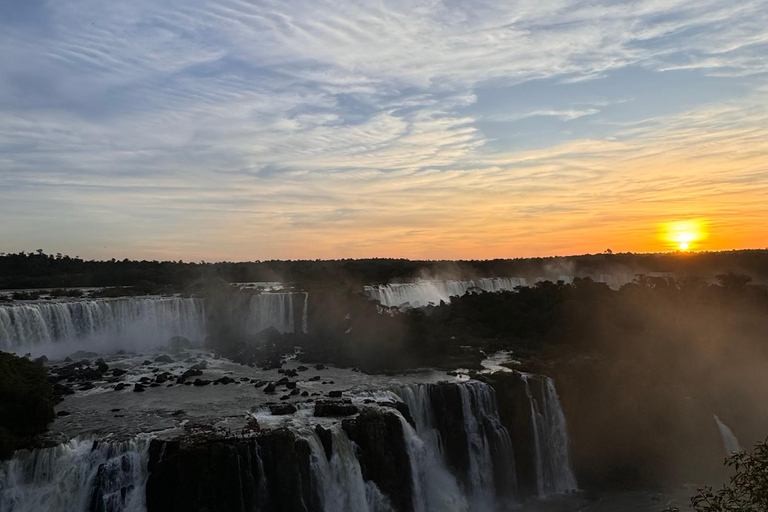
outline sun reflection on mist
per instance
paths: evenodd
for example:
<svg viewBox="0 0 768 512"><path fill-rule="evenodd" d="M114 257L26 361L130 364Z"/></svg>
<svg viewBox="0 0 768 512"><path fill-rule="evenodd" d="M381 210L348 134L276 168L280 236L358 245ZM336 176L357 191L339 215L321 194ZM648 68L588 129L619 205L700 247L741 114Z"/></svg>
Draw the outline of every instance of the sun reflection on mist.
<svg viewBox="0 0 768 512"><path fill-rule="evenodd" d="M695 248L695 244L705 239L708 235L705 221L699 220L686 220L684 221L674 221L666 223L661 226L661 238L668 244L670 248L682 251L687 251Z"/></svg>

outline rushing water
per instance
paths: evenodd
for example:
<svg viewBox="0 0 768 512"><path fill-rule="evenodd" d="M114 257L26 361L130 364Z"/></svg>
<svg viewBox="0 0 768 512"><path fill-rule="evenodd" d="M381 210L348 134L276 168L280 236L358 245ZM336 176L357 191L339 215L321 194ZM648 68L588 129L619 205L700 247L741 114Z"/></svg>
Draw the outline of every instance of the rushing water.
<svg viewBox="0 0 768 512"><path fill-rule="evenodd" d="M247 329L254 334L271 327L282 333L294 333L297 329L297 308L300 308L300 324L298 328L302 332L306 333L308 329L308 292L289 292L285 293L262 293L251 296L249 307L249 315L247 321Z"/></svg>
<svg viewBox="0 0 768 512"><path fill-rule="evenodd" d="M43 346L54 349L48 355L57 352L56 348L70 351L82 348L105 352L115 351L121 348L148 348L166 342L170 336L184 336L195 341L202 341L205 335L204 302L200 299L170 298L154 297L19 303L0 305L0 349L19 352L34 351Z"/></svg>
<svg viewBox="0 0 768 512"><path fill-rule="evenodd" d="M17 452L16 456L10 460L0 464L0 510L11 512L84 512L89 510L111 512L140 512L146 509L144 492L147 476L147 438L140 436L133 440L122 442L96 442L92 439L76 439L56 447Z"/></svg>
<svg viewBox="0 0 768 512"><path fill-rule="evenodd" d="M523 278L512 278L484 278L468 281L446 281L426 280L409 283L391 283L386 285L366 286L364 290L369 298L389 307L408 305L412 307L422 307L431 304L438 304L442 301L449 302L452 296L461 296L472 290L495 292L506 290L513 290L518 286L525 286L527 281Z"/></svg>
<svg viewBox="0 0 768 512"><path fill-rule="evenodd" d="M566 422L553 381L547 377L521 373L530 406L531 422L533 426L537 488L539 497L544 498L551 495L571 492L577 490L577 482L571 466L570 453L570 441Z"/></svg>
<svg viewBox="0 0 768 512"><path fill-rule="evenodd" d="M714 415L714 419L717 425L723 440L723 444L727 455L730 456L736 453L743 452L744 450L732 430L725 424L721 420L717 415Z"/></svg>

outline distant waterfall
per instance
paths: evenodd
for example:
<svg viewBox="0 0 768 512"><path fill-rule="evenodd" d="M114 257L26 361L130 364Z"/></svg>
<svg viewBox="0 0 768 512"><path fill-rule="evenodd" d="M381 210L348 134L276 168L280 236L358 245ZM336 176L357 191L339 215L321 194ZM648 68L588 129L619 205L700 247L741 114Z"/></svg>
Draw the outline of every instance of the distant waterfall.
<svg viewBox="0 0 768 512"><path fill-rule="evenodd" d="M35 346L61 344L98 350L113 350L127 344L129 349L133 346L164 343L171 336L184 336L197 341L202 341L205 335L203 299L163 298L156 297L20 303L0 306L0 350L15 351L31 351Z"/></svg>
<svg viewBox="0 0 768 512"><path fill-rule="evenodd" d="M249 307L249 315L247 321L247 330L254 334L271 327L282 333L291 333L296 332L296 306L301 307L301 323L299 329L304 333L308 332L308 293L304 292L294 293L262 293L251 296ZM294 297L298 295L304 295L300 303L294 301Z"/></svg>
<svg viewBox="0 0 768 512"><path fill-rule="evenodd" d="M570 455L570 442L566 422L553 381L547 377L520 373L530 405L531 420L534 437L536 476L538 494L540 498L550 495L571 492L577 490L577 482L572 470Z"/></svg>
<svg viewBox="0 0 768 512"><path fill-rule="evenodd" d="M513 290L518 286L525 286L527 281L523 278L481 278L476 280L466 281L437 281L427 280L410 283L392 283L385 285L365 286L364 291L369 298L389 307L408 305L412 307L422 307L431 304L438 305L440 301L449 302L451 296L461 296L472 290L495 292L506 290Z"/></svg>
<svg viewBox="0 0 768 512"><path fill-rule="evenodd" d="M74 440L56 447L17 452L14 458L0 464L0 510L19 512L79 512L94 511L117 512L141 512L146 509L144 492L147 476L147 455L148 441L143 438L130 441L113 443L88 440Z"/></svg>
<svg viewBox="0 0 768 512"><path fill-rule="evenodd" d="M718 416L714 414L714 419L720 432L726 453L728 456L745 451L730 428L722 422Z"/></svg>

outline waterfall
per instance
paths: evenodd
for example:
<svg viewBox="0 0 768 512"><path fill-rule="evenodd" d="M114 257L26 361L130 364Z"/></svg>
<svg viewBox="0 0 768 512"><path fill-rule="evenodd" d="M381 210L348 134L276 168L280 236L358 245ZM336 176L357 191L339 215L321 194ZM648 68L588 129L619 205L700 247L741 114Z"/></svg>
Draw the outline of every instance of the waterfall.
<svg viewBox="0 0 768 512"><path fill-rule="evenodd" d="M310 466L312 473L313 484L320 498L322 509L326 512L393 512L388 500L373 482L363 480L361 468L357 458L354 445L343 430L337 424L329 427L331 429L333 454L329 461L316 431L309 429L298 434L309 443L311 451Z"/></svg>
<svg viewBox="0 0 768 512"><path fill-rule="evenodd" d="M403 427L409 449L414 479L414 494L420 493L419 500L425 505L416 507L417 496L414 496L415 512L428 512L444 510L494 511L498 509L499 490L503 488L516 489L516 478L512 445L509 434L500 422L494 389L482 382L471 381L457 384L461 402L461 411L452 411L462 418L468 453L469 465L466 475L453 475L447 468L445 449L441 440L431 394L439 391L440 386L421 384L399 388L396 393L408 407L416 426L415 430L404 420ZM464 490L460 482L467 482Z"/></svg>
<svg viewBox="0 0 768 512"><path fill-rule="evenodd" d="M533 430L537 488L539 497L543 498L550 495L567 493L577 490L577 482L572 470L570 455L570 443L566 421L553 380L547 377L520 373L530 405L532 430Z"/></svg>
<svg viewBox="0 0 768 512"><path fill-rule="evenodd" d="M96 442L84 439L76 439L54 447L16 452L14 458L0 464L0 510L19 512L85 512L92 511L115 512L140 512L146 510L144 492L147 476L147 459L148 439L142 437L122 442Z"/></svg>
<svg viewBox="0 0 768 512"><path fill-rule="evenodd" d="M0 305L0 350L24 352L29 351L52 350L63 354L78 348L86 348L99 351L116 350L120 348L145 348L166 342L172 336L184 336L201 342L205 335L204 302L200 299L166 298L155 297L41 302L18 304Z"/></svg>
<svg viewBox="0 0 768 512"><path fill-rule="evenodd" d="M293 293L260 293L262 294L253 295L250 300L248 323L248 330L252 333L257 333L272 326L281 333L294 332L294 318Z"/></svg>
<svg viewBox="0 0 768 512"><path fill-rule="evenodd" d="M247 330L254 334L271 327L282 333L291 333L296 332L295 310L294 296L299 294L304 295L300 305L302 309L300 332L308 333L308 292L285 293L262 293L251 296L249 307L249 315L247 321Z"/></svg>
<svg viewBox="0 0 768 512"><path fill-rule="evenodd" d="M449 302L451 296L461 296L472 290L479 290L491 292L496 292L506 290L513 290L518 286L525 286L527 281L523 278L481 278L476 280L464 281L446 281L426 280L409 283L392 283L384 285L370 286L365 286L364 291L369 298L389 307L408 305L412 307L422 307L431 304L438 304L442 301Z"/></svg>
<svg viewBox="0 0 768 512"><path fill-rule="evenodd" d="M730 428L722 422L720 418L716 415L714 415L714 419L720 432L725 450L728 456L745 451Z"/></svg>

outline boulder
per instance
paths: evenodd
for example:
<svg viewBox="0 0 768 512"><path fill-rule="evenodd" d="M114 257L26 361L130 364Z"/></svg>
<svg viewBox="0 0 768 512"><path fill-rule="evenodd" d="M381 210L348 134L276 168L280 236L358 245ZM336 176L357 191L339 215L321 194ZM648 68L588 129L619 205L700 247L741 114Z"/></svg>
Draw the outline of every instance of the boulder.
<svg viewBox="0 0 768 512"><path fill-rule="evenodd" d="M340 398L342 395L342 391L338 390L333 390L328 393L328 396L331 398Z"/></svg>
<svg viewBox="0 0 768 512"><path fill-rule="evenodd" d="M331 417L350 416L358 413L359 411L358 407L349 401L340 401L318 400L315 405L314 417Z"/></svg>
<svg viewBox="0 0 768 512"><path fill-rule="evenodd" d="M274 405L270 405L269 407L272 415L289 415L295 413L298 409L292 404L278 404Z"/></svg>
<svg viewBox="0 0 768 512"><path fill-rule="evenodd" d="M169 356L165 354L158 356L153 360L157 363L173 363L174 359Z"/></svg>

